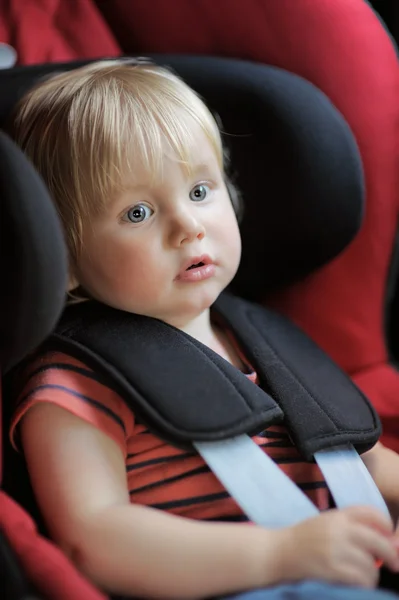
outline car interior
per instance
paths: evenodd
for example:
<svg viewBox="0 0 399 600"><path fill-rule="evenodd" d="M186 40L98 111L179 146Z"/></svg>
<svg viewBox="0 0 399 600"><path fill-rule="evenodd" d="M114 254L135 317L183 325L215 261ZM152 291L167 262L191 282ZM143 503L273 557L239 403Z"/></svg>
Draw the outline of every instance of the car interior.
<svg viewBox="0 0 399 600"><path fill-rule="evenodd" d="M381 417L384 444L399 452L399 109L399 74L396 42L399 32L399 14L396 2L357 3L359 11L347 21L345 1L336 1L338 17L325 24L333 40L353 31L356 44L336 44L334 60L346 68L333 69L331 45L314 54L315 69L295 61L282 52L277 61L270 46L270 61L253 60L246 57L208 56L189 52L145 52L151 61L171 68L199 93L223 124L223 138L230 155L230 174L245 201L241 222L243 258L231 290L244 298L262 303L297 323L368 396ZM50 335L63 312L67 274L67 256L61 225L43 180L12 140L12 115L18 99L40 79L85 64L86 60L14 66L0 71L0 172L2 293L1 298L1 367L2 377L0 445L0 575L7 600L98 600L109 598L81 575L49 537L31 488L23 458L11 448L8 438L8 424L13 405L8 380L13 368ZM380 586L399 593L399 577L382 569Z"/></svg>

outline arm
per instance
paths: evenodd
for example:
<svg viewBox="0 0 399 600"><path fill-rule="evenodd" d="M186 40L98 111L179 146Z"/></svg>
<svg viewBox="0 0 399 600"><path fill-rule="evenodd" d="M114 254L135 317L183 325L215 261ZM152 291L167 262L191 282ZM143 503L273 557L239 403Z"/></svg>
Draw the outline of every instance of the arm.
<svg viewBox="0 0 399 600"><path fill-rule="evenodd" d="M80 569L99 586L113 593L155 598L195 598L226 594L276 583L282 577L279 553L276 549L276 533L253 526L233 524L195 522L130 503L127 487L124 455L116 443L99 430L61 408L49 403L40 403L31 408L21 422L22 443L34 489L51 534Z"/></svg>
<svg viewBox="0 0 399 600"><path fill-rule="evenodd" d="M377 443L370 451L362 455L362 459L373 477L390 510L392 517L396 523L399 518L399 455L393 451L385 447L381 443Z"/></svg>

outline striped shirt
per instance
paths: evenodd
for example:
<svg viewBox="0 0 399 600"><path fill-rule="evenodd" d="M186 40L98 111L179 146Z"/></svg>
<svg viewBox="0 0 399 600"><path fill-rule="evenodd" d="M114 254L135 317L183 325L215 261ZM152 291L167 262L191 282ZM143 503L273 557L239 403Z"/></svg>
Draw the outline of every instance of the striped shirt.
<svg viewBox="0 0 399 600"><path fill-rule="evenodd" d="M246 520L241 510L198 454L177 448L164 442L136 420L135 416L118 394L108 386L103 377L78 360L63 353L48 353L36 359L28 366L23 390L18 400L10 431L12 443L18 450L18 423L30 407L39 402L51 402L67 410L101 430L118 444L124 455L131 502L149 506L189 518L207 520ZM292 442L285 428L281 425L269 427L253 439L308 496L321 511L329 508L330 496L321 472L316 464L304 462ZM257 384L256 372L247 376Z"/></svg>

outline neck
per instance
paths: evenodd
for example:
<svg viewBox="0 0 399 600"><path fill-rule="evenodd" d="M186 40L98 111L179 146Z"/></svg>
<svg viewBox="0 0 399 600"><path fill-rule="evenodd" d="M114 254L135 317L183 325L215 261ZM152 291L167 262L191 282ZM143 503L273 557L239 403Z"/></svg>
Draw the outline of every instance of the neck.
<svg viewBox="0 0 399 600"><path fill-rule="evenodd" d="M209 308L183 327L178 328L194 338L214 351L227 361L239 369L244 371L246 367L243 362L237 351L231 343L223 331L211 322Z"/></svg>
<svg viewBox="0 0 399 600"><path fill-rule="evenodd" d="M205 345L211 346L214 335L210 317L210 309L208 308L193 319L177 328L183 331Z"/></svg>

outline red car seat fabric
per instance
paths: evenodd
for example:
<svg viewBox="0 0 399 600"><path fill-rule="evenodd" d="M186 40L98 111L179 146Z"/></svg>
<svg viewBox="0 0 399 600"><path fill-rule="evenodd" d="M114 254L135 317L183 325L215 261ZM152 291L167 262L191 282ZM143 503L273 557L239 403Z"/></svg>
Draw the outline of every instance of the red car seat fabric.
<svg viewBox="0 0 399 600"><path fill-rule="evenodd" d="M366 216L361 232L349 248L330 264L297 284L267 300L295 321L345 369L372 400L382 418L384 429L383 442L399 451L399 373L390 365L384 332L386 287L399 211L399 66L395 48L386 30L368 3L362 0L246 0L244 11L242 0L192 0L175 0L172 11L167 0L113 0L112 5L104 0L97 0L97 4L125 52L175 52L219 55L249 59L281 67L304 77L323 90L345 117L356 137L364 164L367 192Z"/></svg>
<svg viewBox="0 0 399 600"><path fill-rule="evenodd" d="M27 513L8 496L0 491L0 528L5 534L17 556L20 564L32 584L44 598L62 600L107 600L105 596L92 586L75 568L61 551L50 542L38 534L34 523Z"/></svg>
<svg viewBox="0 0 399 600"><path fill-rule="evenodd" d="M105 56L117 56L121 53L119 45L97 8L93 0L76 0L72 2L60 0L3 0L0 4L0 42L8 43L16 49L18 58L18 64L28 64L69 61L79 58L93 58Z"/></svg>

